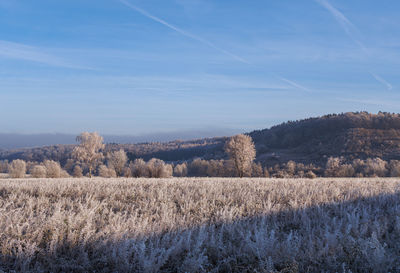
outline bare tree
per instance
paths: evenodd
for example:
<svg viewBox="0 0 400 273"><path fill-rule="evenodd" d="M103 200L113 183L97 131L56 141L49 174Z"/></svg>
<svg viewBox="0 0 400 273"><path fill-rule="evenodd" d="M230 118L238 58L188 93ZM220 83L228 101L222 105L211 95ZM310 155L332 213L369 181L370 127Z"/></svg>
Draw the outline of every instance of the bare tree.
<svg viewBox="0 0 400 273"><path fill-rule="evenodd" d="M83 132L76 138L80 143L80 145L76 146L73 151L73 156L78 160L87 166L89 170L89 177L93 176L92 175L92 171L96 168L99 163L104 157L102 152L100 152L105 146L103 142L103 138L96 132L91 133L87 132Z"/></svg>
<svg viewBox="0 0 400 273"><path fill-rule="evenodd" d="M251 176L251 167L256 155L255 147L251 137L247 135L240 134L230 138L228 142L225 145L225 151L233 162L238 176L243 177L246 173L250 172Z"/></svg>
<svg viewBox="0 0 400 273"><path fill-rule="evenodd" d="M22 160L18 159L17 160L13 160L9 166L8 170L10 177L15 178L24 178L26 173L26 162Z"/></svg>
<svg viewBox="0 0 400 273"><path fill-rule="evenodd" d="M109 154L108 156L108 160L109 168L114 168L115 171L117 176L118 177L122 176L126 164L128 160L128 158L124 150L122 149L118 150L120 151L115 151Z"/></svg>
<svg viewBox="0 0 400 273"><path fill-rule="evenodd" d="M42 165L34 165L30 171L30 172L33 178L45 178L46 176L46 167Z"/></svg>

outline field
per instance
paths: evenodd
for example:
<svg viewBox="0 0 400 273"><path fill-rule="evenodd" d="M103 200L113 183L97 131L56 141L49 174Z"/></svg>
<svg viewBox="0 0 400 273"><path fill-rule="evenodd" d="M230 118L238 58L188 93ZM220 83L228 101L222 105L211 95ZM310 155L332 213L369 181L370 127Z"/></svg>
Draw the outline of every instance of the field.
<svg viewBox="0 0 400 273"><path fill-rule="evenodd" d="M250 272L400 272L400 180L387 178L359 179L269 179L247 178L243 179L225 178L139 179L70 179L0 179L0 271L33 272Z"/></svg>

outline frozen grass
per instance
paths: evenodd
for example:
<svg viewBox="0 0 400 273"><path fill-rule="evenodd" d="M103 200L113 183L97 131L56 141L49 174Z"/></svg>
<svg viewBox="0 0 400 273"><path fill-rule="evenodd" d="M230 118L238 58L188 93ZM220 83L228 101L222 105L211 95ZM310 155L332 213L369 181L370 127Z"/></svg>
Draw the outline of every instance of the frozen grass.
<svg viewBox="0 0 400 273"><path fill-rule="evenodd" d="M0 179L6 178L10 178L9 177L8 173L0 173Z"/></svg>
<svg viewBox="0 0 400 273"><path fill-rule="evenodd" d="M252 179L217 178L147 179L5 179L0 181L0 271L30 272L225 272L400 272L400 180L386 178L368 179Z"/></svg>

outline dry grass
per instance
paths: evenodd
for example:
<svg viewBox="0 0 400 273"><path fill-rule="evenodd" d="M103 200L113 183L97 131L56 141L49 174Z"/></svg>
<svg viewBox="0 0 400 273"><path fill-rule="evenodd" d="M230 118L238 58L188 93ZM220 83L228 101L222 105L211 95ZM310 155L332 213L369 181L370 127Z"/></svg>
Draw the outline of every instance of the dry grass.
<svg viewBox="0 0 400 273"><path fill-rule="evenodd" d="M180 179L84 179L0 179L0 271L13 270L27 272L197 272L400 272L400 180L384 178L370 179L284 179L184 178Z"/></svg>

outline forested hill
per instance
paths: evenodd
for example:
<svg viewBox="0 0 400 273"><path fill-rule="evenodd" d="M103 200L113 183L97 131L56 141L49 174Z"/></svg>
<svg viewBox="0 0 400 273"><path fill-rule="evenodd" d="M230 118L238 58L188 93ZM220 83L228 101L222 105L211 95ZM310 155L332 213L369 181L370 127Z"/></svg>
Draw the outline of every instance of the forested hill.
<svg viewBox="0 0 400 273"><path fill-rule="evenodd" d="M400 114L383 113L373 114L365 112L349 113L328 115L320 117L288 122L275 126L269 129L254 131L250 133L257 147L258 159L268 162L278 161L283 162L290 160L301 162L311 162L320 163L325 162L327 157L332 156L342 156L348 159L374 157L380 157L386 160L400 158Z"/></svg>
<svg viewBox="0 0 400 273"><path fill-rule="evenodd" d="M304 163L312 163L323 166L329 156L342 156L349 160L356 158L379 157L386 160L400 159L400 115L387 113L372 114L365 112L352 113L336 114L296 121L287 122L267 129L254 131L249 133L256 145L258 161L270 166L291 160ZM189 141L173 141L164 143L116 144L107 143L106 152L123 148L127 152L130 159L141 158L147 160L154 157L171 162L189 161L197 157L208 159L221 159L225 157L223 146L227 138L209 138ZM0 151L0 159L6 159L11 160L19 158L29 161L41 161L48 159L59 161L63 164L69 158L74 145L56 145L44 147L27 149Z"/></svg>

